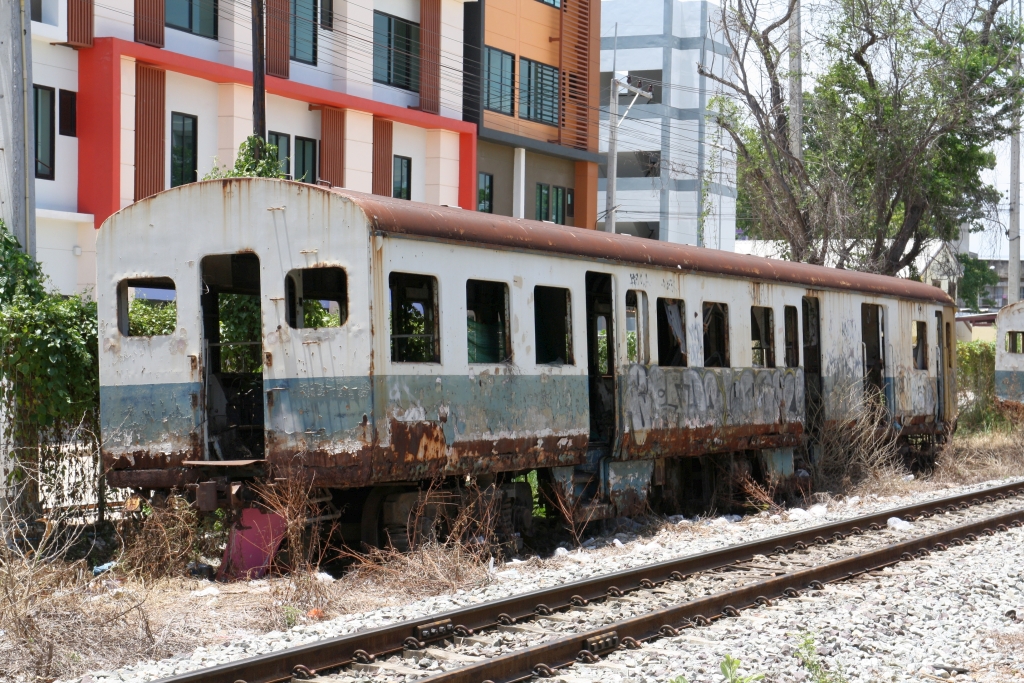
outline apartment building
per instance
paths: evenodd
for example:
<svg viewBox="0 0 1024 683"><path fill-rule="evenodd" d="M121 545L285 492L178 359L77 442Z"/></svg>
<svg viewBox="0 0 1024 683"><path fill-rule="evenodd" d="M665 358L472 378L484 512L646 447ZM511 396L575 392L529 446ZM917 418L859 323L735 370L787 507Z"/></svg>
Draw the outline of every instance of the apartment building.
<svg viewBox="0 0 1024 683"><path fill-rule="evenodd" d="M465 49L464 120L478 125L477 170L478 210L502 215L547 221L591 229L597 227L598 125L598 84L600 17L602 2L592 0L480 0L464 5Z"/></svg>
<svg viewBox="0 0 1024 683"><path fill-rule="evenodd" d="M720 75L727 69L730 52L714 29L721 7L707 1L654 0L603 0L601 27L601 107L607 111L612 74L653 88L650 100L620 93L618 105L620 115L630 109L618 129L617 181L616 185L617 231L669 242L691 244L732 251L735 240L736 200L735 161L728 136L714 126L707 112L717 90L714 83L697 71L700 64ZM605 207L605 182L603 166L597 205ZM607 152L607 113L601 123L602 151Z"/></svg>
<svg viewBox="0 0 1024 683"><path fill-rule="evenodd" d="M252 4L241 0L31 0L36 149L37 255L55 287L64 293L92 288L95 277L95 228L120 208L162 190L201 178L217 165L233 165L239 144L252 132ZM453 0L266 0L266 106L269 141L278 145L281 170L294 179L476 210L476 124L463 121L463 3Z"/></svg>

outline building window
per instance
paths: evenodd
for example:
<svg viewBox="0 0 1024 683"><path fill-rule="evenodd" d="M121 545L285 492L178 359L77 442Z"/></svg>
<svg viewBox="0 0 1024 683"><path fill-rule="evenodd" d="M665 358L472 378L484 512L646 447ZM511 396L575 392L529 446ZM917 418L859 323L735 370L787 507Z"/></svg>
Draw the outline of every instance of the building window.
<svg viewBox="0 0 1024 683"><path fill-rule="evenodd" d="M290 29L290 58L295 61L313 65L317 64L317 23L316 0L290 0L291 4Z"/></svg>
<svg viewBox="0 0 1024 683"><path fill-rule="evenodd" d="M550 185L539 183L536 185L535 200L535 214L536 220L548 221L550 212L550 201L551 189Z"/></svg>
<svg viewBox="0 0 1024 683"><path fill-rule="evenodd" d="M520 118L526 119L557 126L559 121L558 108L559 76L559 70L555 67L520 57L520 105L519 114Z"/></svg>
<svg viewBox="0 0 1024 683"><path fill-rule="evenodd" d="M556 8L560 8L561 4L560 0L538 0L541 2Z"/></svg>
<svg viewBox="0 0 1024 683"><path fill-rule="evenodd" d="M271 131L268 134L268 143L277 147L277 157L279 161L280 172L284 175L290 177L290 163L291 159L290 142L290 135Z"/></svg>
<svg viewBox="0 0 1024 683"><path fill-rule="evenodd" d="M753 367L775 368L774 343L774 317L773 308L754 306L751 309L751 333L752 363Z"/></svg>
<svg viewBox="0 0 1024 683"><path fill-rule="evenodd" d="M566 223L566 216L572 216L571 205L573 191L561 187L538 183L536 187L535 198L535 212L536 220L548 221L563 225Z"/></svg>
<svg viewBox="0 0 1024 683"><path fill-rule="evenodd" d="M35 129L36 178L50 180L55 178L54 170L55 162L55 89L48 87L35 85L34 92Z"/></svg>
<svg viewBox="0 0 1024 683"><path fill-rule="evenodd" d="M407 200L411 198L411 158L396 155L393 158L393 197Z"/></svg>
<svg viewBox="0 0 1024 683"><path fill-rule="evenodd" d="M486 173L478 173L478 211L489 213L493 213L493 175Z"/></svg>
<svg viewBox="0 0 1024 683"><path fill-rule="evenodd" d="M688 362L685 328L686 321L685 312L685 302L679 299L657 298L658 364L662 367L687 367Z"/></svg>
<svg viewBox="0 0 1024 683"><path fill-rule="evenodd" d="M571 188L566 188L566 201L565 214L567 218L574 218L574 190Z"/></svg>
<svg viewBox="0 0 1024 683"><path fill-rule="evenodd" d="M924 321L913 321L912 326L912 340L914 370L928 370L927 347L927 323Z"/></svg>
<svg viewBox="0 0 1024 683"><path fill-rule="evenodd" d="M172 112L171 119L171 168L170 187L177 187L197 180L197 117L190 115Z"/></svg>
<svg viewBox="0 0 1024 683"><path fill-rule="evenodd" d="M165 0L165 22L166 26L216 40L218 34L218 0Z"/></svg>
<svg viewBox="0 0 1024 683"><path fill-rule="evenodd" d="M468 363L496 363L505 362L511 359L511 348L509 328L507 323L509 319L509 306L508 287L506 283L475 280L466 280Z"/></svg>
<svg viewBox="0 0 1024 683"><path fill-rule="evenodd" d="M321 0L320 15L320 23L321 27L327 30L333 30L333 8L334 0Z"/></svg>
<svg viewBox="0 0 1024 683"><path fill-rule="evenodd" d="M303 182L312 183L316 183L317 179L316 150L317 145L316 140L295 136L295 143L294 168L294 179Z"/></svg>
<svg viewBox="0 0 1024 683"><path fill-rule="evenodd" d="M77 92L65 90L59 90L59 122L58 127L60 135L72 137L77 137Z"/></svg>
<svg viewBox="0 0 1024 683"><path fill-rule="evenodd" d="M285 278L286 298L286 321L292 329L335 327L341 326L346 322L348 313L347 288L347 279L345 270L339 267L320 267L316 268L291 270Z"/></svg>
<svg viewBox="0 0 1024 683"><path fill-rule="evenodd" d="M485 47L484 52L483 75L483 105L485 109L508 115L514 115L515 56L511 54L489 47Z"/></svg>
<svg viewBox="0 0 1024 683"><path fill-rule="evenodd" d="M557 224L564 225L566 216L566 189L558 186L552 188L551 199L551 221Z"/></svg>
<svg viewBox="0 0 1024 683"><path fill-rule="evenodd" d="M536 286L534 292L535 334L536 364L560 365L574 365L573 354L571 316L571 297L570 290L556 287Z"/></svg>
<svg viewBox="0 0 1024 683"><path fill-rule="evenodd" d="M703 307L703 327L704 367L730 367L729 350L729 336L728 305L723 303L704 302Z"/></svg>
<svg viewBox="0 0 1024 683"><path fill-rule="evenodd" d="M436 277L392 272L389 277L391 312L391 362L417 362L440 363L439 320Z"/></svg>
<svg viewBox="0 0 1024 683"><path fill-rule="evenodd" d="M648 326L648 313L647 296L645 292L638 290L629 290L626 295L626 318L627 360L631 363L647 364L649 357Z"/></svg>
<svg viewBox="0 0 1024 683"><path fill-rule="evenodd" d="M374 11L373 81L413 91L419 93L420 47L419 25L402 19Z"/></svg>
<svg viewBox="0 0 1024 683"><path fill-rule="evenodd" d="M786 366L791 368L799 366L799 347L798 331L799 327L797 310L795 306L784 306L784 312L785 334L785 360Z"/></svg>

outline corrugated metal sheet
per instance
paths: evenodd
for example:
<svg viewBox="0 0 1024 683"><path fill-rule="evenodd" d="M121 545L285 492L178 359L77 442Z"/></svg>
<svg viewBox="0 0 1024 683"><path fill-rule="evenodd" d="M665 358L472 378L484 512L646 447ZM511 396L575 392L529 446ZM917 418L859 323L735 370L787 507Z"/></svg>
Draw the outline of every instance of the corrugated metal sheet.
<svg viewBox="0 0 1024 683"><path fill-rule="evenodd" d="M373 123L373 147L372 188L373 194L387 197L391 197L393 191L392 184L393 158L392 146L393 142L393 121L374 116Z"/></svg>
<svg viewBox="0 0 1024 683"><path fill-rule="evenodd" d="M266 47L266 75L289 79L290 57L290 0L266 0L266 29L265 33Z"/></svg>
<svg viewBox="0 0 1024 683"><path fill-rule="evenodd" d="M94 0L68 0L68 25L67 44L73 47L92 47L94 35Z"/></svg>
<svg viewBox="0 0 1024 683"><path fill-rule="evenodd" d="M161 48L164 46L165 0L134 0L134 38L135 42Z"/></svg>
<svg viewBox="0 0 1024 683"><path fill-rule="evenodd" d="M583 150L590 150L589 119L590 113L591 3L572 0L567 0L562 3L560 18L560 123L559 140L560 144Z"/></svg>
<svg viewBox="0 0 1024 683"><path fill-rule="evenodd" d="M320 178L336 186L344 186L344 110L330 107L323 107L321 114L321 141Z"/></svg>
<svg viewBox="0 0 1024 683"><path fill-rule="evenodd" d="M421 40L420 57L420 109L426 112L438 114L440 105L440 70L441 10L441 0L421 0L420 6L421 18L420 36Z"/></svg>
<svg viewBox="0 0 1024 683"><path fill-rule="evenodd" d="M535 250L664 268L684 272L696 272L764 281L795 284L815 289L838 289L954 305L948 294L930 285L906 279L738 254L722 251L545 223L344 191L371 218L375 230L432 239L477 243L497 248ZM377 195L377 151L375 118L374 188Z"/></svg>
<svg viewBox="0 0 1024 683"><path fill-rule="evenodd" d="M135 201L141 200L165 189L165 72L159 68L136 62L135 133Z"/></svg>

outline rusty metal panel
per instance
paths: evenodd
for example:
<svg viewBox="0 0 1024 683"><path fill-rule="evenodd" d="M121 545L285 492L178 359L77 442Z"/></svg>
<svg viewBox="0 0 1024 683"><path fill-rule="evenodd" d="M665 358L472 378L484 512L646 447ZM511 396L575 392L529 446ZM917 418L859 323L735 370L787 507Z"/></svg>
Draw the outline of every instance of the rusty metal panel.
<svg viewBox="0 0 1024 683"><path fill-rule="evenodd" d="M585 1L568 1L561 4L560 19L560 90L559 94L560 114L559 143L576 149L587 150L596 149L596 139L590 135L591 101L591 71L592 51L600 48L591 35L591 9L600 5Z"/></svg>
<svg viewBox="0 0 1024 683"><path fill-rule="evenodd" d="M441 0L420 0L420 110L438 115L440 108L441 10Z"/></svg>
<svg viewBox="0 0 1024 683"><path fill-rule="evenodd" d="M94 36L94 0L67 0L67 9L68 25L67 44L73 47L92 47Z"/></svg>
<svg viewBox="0 0 1024 683"><path fill-rule="evenodd" d="M336 186L344 186L344 110L331 107L323 107L321 114L320 176L320 178Z"/></svg>
<svg viewBox="0 0 1024 683"><path fill-rule="evenodd" d="M289 79L290 67L290 0L266 0L266 75Z"/></svg>
<svg viewBox="0 0 1024 683"><path fill-rule="evenodd" d="M159 48L164 48L165 0L134 0L134 41Z"/></svg>
<svg viewBox="0 0 1024 683"><path fill-rule="evenodd" d="M392 184L393 162L393 121L374 116L373 121L373 149L372 172L372 190L374 195L391 197L393 191Z"/></svg>
<svg viewBox="0 0 1024 683"><path fill-rule="evenodd" d="M165 71L137 61L136 67L135 126L135 188L134 197L136 201L141 200L165 189Z"/></svg>

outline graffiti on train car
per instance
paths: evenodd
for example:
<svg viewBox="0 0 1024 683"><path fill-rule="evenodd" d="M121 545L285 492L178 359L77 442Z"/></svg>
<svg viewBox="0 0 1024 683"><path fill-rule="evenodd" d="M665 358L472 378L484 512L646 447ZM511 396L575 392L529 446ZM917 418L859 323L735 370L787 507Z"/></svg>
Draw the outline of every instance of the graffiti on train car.
<svg viewBox="0 0 1024 683"><path fill-rule="evenodd" d="M629 367L622 382L624 430L631 435L623 441L623 451L626 458L648 458L663 454L688 455L748 448L772 448L796 445L803 430L803 417L805 404L803 370L799 368L667 368L634 364Z"/></svg>

